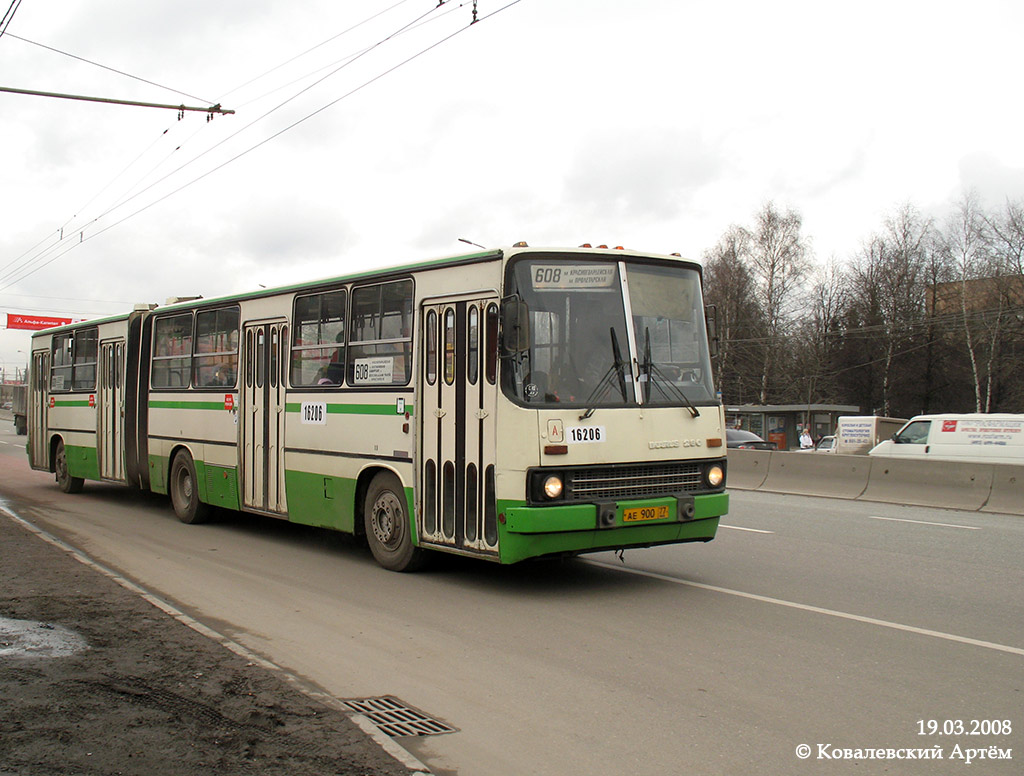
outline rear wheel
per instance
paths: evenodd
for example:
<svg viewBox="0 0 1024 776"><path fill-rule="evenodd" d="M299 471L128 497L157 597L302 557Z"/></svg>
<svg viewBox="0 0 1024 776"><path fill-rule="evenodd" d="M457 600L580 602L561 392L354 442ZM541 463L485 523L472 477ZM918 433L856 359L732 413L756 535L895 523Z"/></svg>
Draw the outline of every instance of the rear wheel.
<svg viewBox="0 0 1024 776"><path fill-rule="evenodd" d="M55 466L56 480L60 489L66 493L78 493L83 489L84 479L70 475L65 448L63 441L59 440L57 444L55 455Z"/></svg>
<svg viewBox="0 0 1024 776"><path fill-rule="evenodd" d="M205 522L209 519L210 510L209 505L200 501L199 496L195 469L190 453L183 451L176 456L172 465L169 486L170 494L175 513L182 522L189 524L196 524Z"/></svg>
<svg viewBox="0 0 1024 776"><path fill-rule="evenodd" d="M376 561L386 569L397 571L413 571L421 568L425 560L425 551L414 546L405 493L397 477L390 473L380 473L373 479L367 492L364 504L364 525L368 543Z"/></svg>

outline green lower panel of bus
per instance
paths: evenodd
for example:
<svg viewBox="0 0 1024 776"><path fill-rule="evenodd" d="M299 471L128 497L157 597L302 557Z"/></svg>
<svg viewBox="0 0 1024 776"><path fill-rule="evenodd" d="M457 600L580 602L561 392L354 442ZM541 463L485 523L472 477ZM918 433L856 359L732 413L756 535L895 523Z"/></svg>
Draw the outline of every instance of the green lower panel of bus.
<svg viewBox="0 0 1024 776"><path fill-rule="evenodd" d="M97 449L93 447L73 446L65 445L65 457L70 475L89 480L100 480Z"/></svg>
<svg viewBox="0 0 1024 776"><path fill-rule="evenodd" d="M213 506L236 510L240 509L238 469L233 467L208 464L200 460L193 460L200 500ZM168 496L168 459L158 455L149 455L149 487L152 492Z"/></svg>
<svg viewBox="0 0 1024 776"><path fill-rule="evenodd" d="M351 534L354 530L354 521L353 506L355 498L356 480L349 478L285 470L289 517L291 522L343 531Z"/></svg>
<svg viewBox="0 0 1024 776"><path fill-rule="evenodd" d="M195 465L197 478L200 483L200 496L204 502L221 508L236 510L240 508L238 480L238 473L236 467L227 467L214 465L196 461Z"/></svg>
<svg viewBox="0 0 1024 776"><path fill-rule="evenodd" d="M676 499L620 502L617 506L614 527L597 528L597 508L592 505L571 505L544 507L506 506L501 510L505 518L504 525L499 524L499 551L501 563L514 563L528 558L562 553L583 552L684 542L712 540L715 536L720 516L728 512L728 493L695 496L694 501L695 513L693 519L681 522L676 519Z"/></svg>

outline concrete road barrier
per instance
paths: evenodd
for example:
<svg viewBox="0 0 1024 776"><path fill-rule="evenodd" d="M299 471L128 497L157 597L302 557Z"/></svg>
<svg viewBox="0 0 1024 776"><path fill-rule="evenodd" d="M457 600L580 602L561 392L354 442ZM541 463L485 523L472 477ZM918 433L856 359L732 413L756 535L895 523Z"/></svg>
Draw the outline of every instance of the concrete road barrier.
<svg viewBox="0 0 1024 776"><path fill-rule="evenodd" d="M993 486L993 465L930 460L916 460L895 458L873 457L867 487L861 497L865 500L912 505L943 507L978 511L988 500Z"/></svg>
<svg viewBox="0 0 1024 776"><path fill-rule="evenodd" d="M992 464L993 477L991 493L981 511L1019 515L1024 515L1024 466L1020 466L1004 464Z"/></svg>
<svg viewBox="0 0 1024 776"><path fill-rule="evenodd" d="M733 450L728 451L728 487L740 490L758 490L789 494L872 501L919 506L928 506L1024 516L1024 466L860 456L856 455L818 455L810 453Z"/></svg>
<svg viewBox="0 0 1024 776"><path fill-rule="evenodd" d="M867 487L872 460L866 456L844 455L820 455L812 453L780 452L772 453L767 476L759 489L776 492L850 499L857 499Z"/></svg>
<svg viewBox="0 0 1024 776"><path fill-rule="evenodd" d="M767 451L731 449L727 453L727 487L734 487L738 489L758 489L766 478L772 453Z"/></svg>

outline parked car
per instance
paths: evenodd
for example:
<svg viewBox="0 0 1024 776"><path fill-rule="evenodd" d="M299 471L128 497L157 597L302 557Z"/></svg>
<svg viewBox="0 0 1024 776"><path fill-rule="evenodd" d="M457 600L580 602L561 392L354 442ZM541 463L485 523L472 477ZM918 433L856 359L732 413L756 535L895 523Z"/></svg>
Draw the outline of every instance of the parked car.
<svg viewBox="0 0 1024 776"><path fill-rule="evenodd" d="M813 452L833 454L837 452L837 437L834 435L828 435L822 437L817 443Z"/></svg>
<svg viewBox="0 0 1024 776"><path fill-rule="evenodd" d="M777 446L775 442L766 441L756 434L752 432L738 429L727 429L726 434L727 448L740 449L769 450L776 450Z"/></svg>

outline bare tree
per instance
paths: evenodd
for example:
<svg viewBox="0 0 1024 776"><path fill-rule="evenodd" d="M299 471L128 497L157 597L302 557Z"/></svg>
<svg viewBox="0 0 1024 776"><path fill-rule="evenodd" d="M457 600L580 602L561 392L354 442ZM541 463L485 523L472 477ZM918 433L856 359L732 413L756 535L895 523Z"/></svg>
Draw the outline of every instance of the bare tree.
<svg viewBox="0 0 1024 776"><path fill-rule="evenodd" d="M784 337L791 332L798 313L806 311L806 304L799 298L810 267L809 248L805 239L801 234L802 218L795 210L780 212L772 202L767 202L755 216L755 228L748 233L746 245L746 261L752 276L765 325L767 338L760 373L760 402L767 405L772 389L772 381L779 370L781 346Z"/></svg>
<svg viewBox="0 0 1024 776"><path fill-rule="evenodd" d="M850 322L854 330L847 335L862 340L859 350L865 365L876 364L882 367L878 397L882 407L874 406L874 393L871 398L872 407L887 415L893 414L895 382L902 373L897 362L920 344L925 308L925 274L934 231L930 220L924 219L911 205L903 205L895 215L886 219L884 231L871 237L854 263L852 270L854 302L851 308Z"/></svg>
<svg viewBox="0 0 1024 776"><path fill-rule="evenodd" d="M972 193L962 197L955 212L948 218L940 239L942 249L956 273L958 290L955 296L959 314L959 323L971 369L976 412L989 412L992 405L993 373L1004 325L1004 295L999 292L999 267L988 247L993 243L988 233L988 224L980 209L976 195Z"/></svg>
<svg viewBox="0 0 1024 776"><path fill-rule="evenodd" d="M827 400L835 396L837 389L833 373L839 343L838 336L840 332L844 313L849 304L847 273L833 256L826 264L817 266L811 274L811 290L808 296L809 302L808 315L800 319L798 326L796 368L793 373L804 382L800 398L808 404Z"/></svg>
<svg viewBox="0 0 1024 776"><path fill-rule="evenodd" d="M705 296L707 303L716 307L720 346L716 364L716 385L731 401L742 402L749 391L748 380L751 345L759 341L762 331L760 311L755 301L753 280L745 263L747 233L743 229L733 226L725 233L716 246L704 254L705 267L704 272Z"/></svg>

